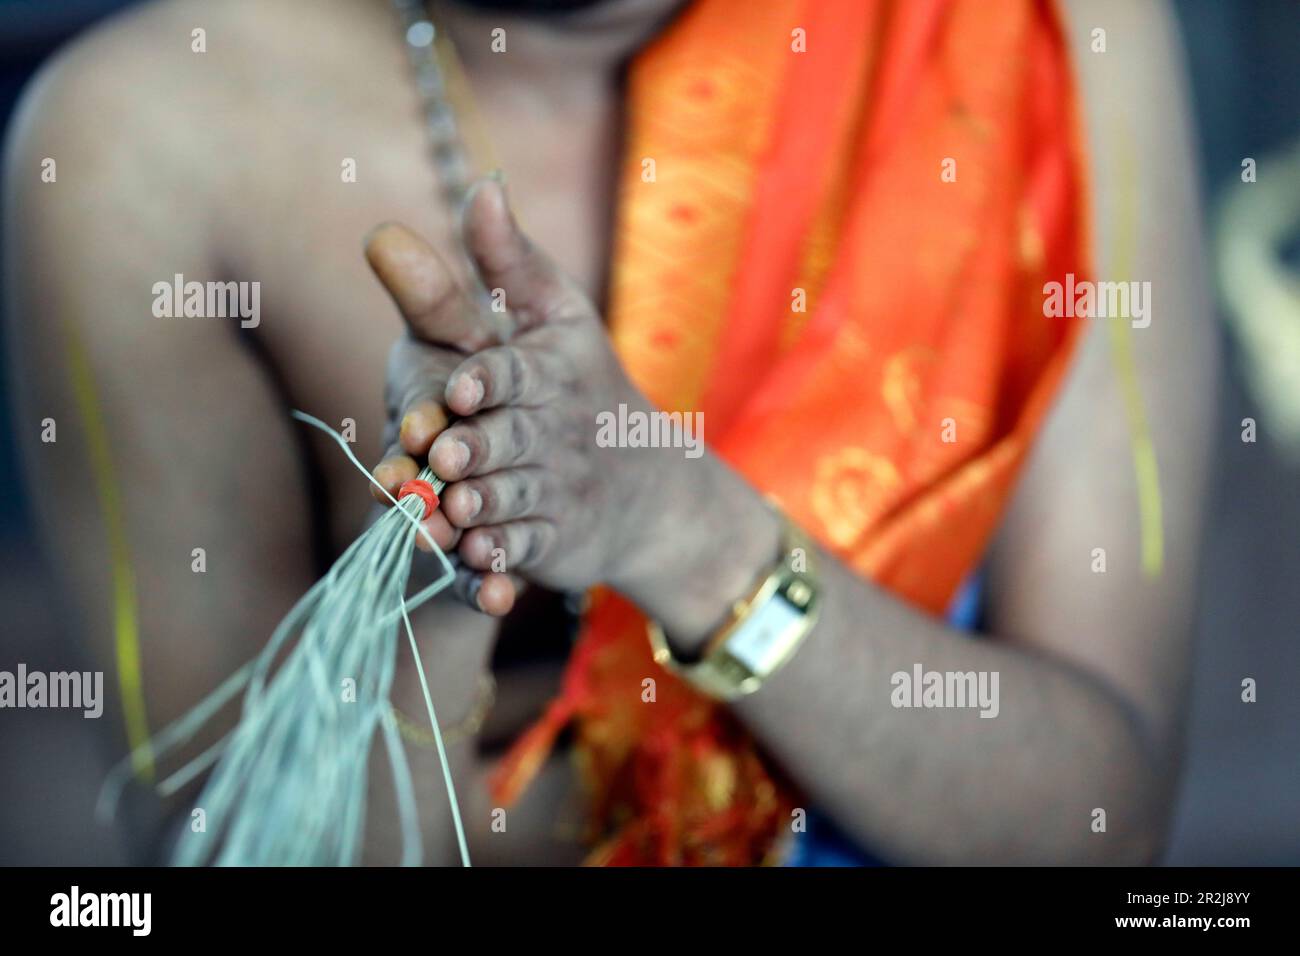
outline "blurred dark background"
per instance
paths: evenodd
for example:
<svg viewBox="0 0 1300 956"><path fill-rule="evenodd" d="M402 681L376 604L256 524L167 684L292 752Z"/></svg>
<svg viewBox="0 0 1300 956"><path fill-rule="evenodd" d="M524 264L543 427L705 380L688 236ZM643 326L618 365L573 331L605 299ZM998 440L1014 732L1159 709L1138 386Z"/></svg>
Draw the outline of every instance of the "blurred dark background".
<svg viewBox="0 0 1300 956"><path fill-rule="evenodd" d="M1220 407L1219 469L1202 575L1195 682L1191 698L1188 754L1168 864L1300 864L1300 578L1300 463L1287 458L1268 434L1267 418L1247 387L1249 369L1226 326L1227 381ZM1300 137L1300 8L1296 0L1173 0L1184 38L1196 119L1206 209L1215 210L1224 191L1240 183L1241 160L1292 148ZM0 720L0 864L114 863L125 860L112 830L94 825L91 809L110 756L85 728L77 711L7 711ZM67 669L84 655L57 623L58 600L29 523L7 393L10 364L22 358L0 353L0 639L0 668ZM0 128L4 127L26 80L48 54L74 33L135 0L0 0ZM1244 417L1259 419L1262 438L1254 445L1236 440ZM1240 702L1241 679L1258 681L1258 703ZM114 675L105 674L105 694L113 693Z"/></svg>

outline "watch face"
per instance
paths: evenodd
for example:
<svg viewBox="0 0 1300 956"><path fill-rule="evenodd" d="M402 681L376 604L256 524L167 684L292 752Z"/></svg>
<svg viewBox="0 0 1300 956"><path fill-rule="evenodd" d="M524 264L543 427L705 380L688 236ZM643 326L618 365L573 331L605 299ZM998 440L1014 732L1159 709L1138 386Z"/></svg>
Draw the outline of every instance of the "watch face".
<svg viewBox="0 0 1300 956"><path fill-rule="evenodd" d="M725 651L756 675L765 676L777 668L785 657L790 645L790 636L799 631L806 615L778 592L750 613L726 642Z"/></svg>

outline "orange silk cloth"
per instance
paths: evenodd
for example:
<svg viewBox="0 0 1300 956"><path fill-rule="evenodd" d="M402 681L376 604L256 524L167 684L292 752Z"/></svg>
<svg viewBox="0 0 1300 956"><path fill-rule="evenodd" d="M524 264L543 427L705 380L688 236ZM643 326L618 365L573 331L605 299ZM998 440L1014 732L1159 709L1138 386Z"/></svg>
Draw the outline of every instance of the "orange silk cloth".
<svg viewBox="0 0 1300 956"><path fill-rule="evenodd" d="M1069 359L1078 323L1043 316L1043 283L1087 271L1084 201L1074 91L1060 26L1052 5L1034 0L698 0L632 67L610 321L615 348L634 382L663 410L703 411L710 446L845 564L922 610L939 615L983 553ZM696 693L652 662L642 613L615 593L596 592L558 697L496 769L493 792L505 803L519 796L565 726L573 729L576 761L592 796L592 863L745 865L770 860L782 833L789 833L793 793L726 708ZM647 676L656 682L654 702L642 700Z"/></svg>

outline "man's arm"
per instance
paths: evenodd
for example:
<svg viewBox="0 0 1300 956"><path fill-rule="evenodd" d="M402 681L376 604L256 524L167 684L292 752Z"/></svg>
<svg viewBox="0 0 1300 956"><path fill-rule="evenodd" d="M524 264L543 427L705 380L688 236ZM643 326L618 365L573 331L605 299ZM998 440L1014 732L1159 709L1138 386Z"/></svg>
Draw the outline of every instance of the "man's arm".
<svg viewBox="0 0 1300 956"><path fill-rule="evenodd" d="M1138 255L1130 266L1101 255L1102 277L1152 282L1156 313L1149 327L1129 330L1161 475L1166 562L1158 580L1144 579L1136 563L1138 518L1129 430L1103 322L1091 329L990 562L992 634L978 642L906 606L823 555L822 619L792 662L736 709L812 800L873 849L898 862L1147 862L1161 845L1177 752L1201 505L1204 491L1214 379L1212 334L1195 264L1200 262L1188 144L1167 29L1149 5L1118 5L1110 14L1111 51L1104 62L1087 62L1099 210L1121 200L1108 157L1130 134ZM469 566L485 571L499 547L511 569L551 587L580 587L602 579L633 599L685 649L698 645L778 551L776 523L757 492L710 454L695 462L642 450L594 449L582 441L601 409L649 407L622 373L590 303L517 228L500 189L485 183L468 205L466 239L489 288L500 288L527 327L506 345L473 355L448 377L446 404L461 419L436 438L429 456L435 471L449 481L442 507L451 524L465 530L458 551ZM994 720L967 711L896 709L890 705L891 676L918 663L927 670L999 673L1001 708ZM1106 575L1090 570L1097 546L1111 554ZM1107 832L1092 832L1097 808L1107 811Z"/></svg>
<svg viewBox="0 0 1300 956"><path fill-rule="evenodd" d="M1159 469L1165 563L1159 578L1144 577L1139 560L1139 512L1131 439L1107 323L1093 320L991 555L988 569L990 641L974 641L906 608L833 566L827 575L824 619L789 667L739 710L803 785L850 830L887 857L904 862L1150 862L1162 845L1177 767L1195 595L1195 573L1214 410L1214 338L1201 276L1195 181L1172 32L1154 4L1087 8L1101 19L1076 23L1074 45L1088 108L1101 279L1151 281L1155 306L1150 328L1128 330ZM997 719L983 720L968 711L895 709L889 705L890 675L918 662L931 671L999 671L1002 707ZM1134 262L1114 258L1117 204L1137 201ZM1089 30L1095 25L1108 28L1112 52L1089 59ZM1093 548L1107 550L1107 572L1093 573ZM1107 833L1092 832L1094 808L1107 811ZM1119 174L1126 162L1136 178L1129 184Z"/></svg>
<svg viewBox="0 0 1300 956"><path fill-rule="evenodd" d="M137 600L144 691L152 731L185 711L255 653L294 598L311 582L307 512L281 491L302 484L283 408L248 352L237 342L238 319L155 318L153 285L179 273L192 280L218 279L206 226L220 179L189 164L183 142L191 121L177 91L150 79L143 66L167 55L140 35L118 29L99 32L47 66L24 99L8 141L5 182L9 230L5 244L11 366L16 390L16 424L48 554L66 594L70 629L90 641L116 702L115 632L108 522L89 450L86 409L78 404L71 359L75 342L84 347L94 394L87 400L100 421L119 497ZM57 442L39 440L44 418L55 419ZM55 162L56 180L42 181L43 160ZM192 570L200 547L207 570Z"/></svg>
<svg viewBox="0 0 1300 956"><path fill-rule="evenodd" d="M109 533L71 370L70 343L84 346L120 503L136 593L143 691L151 733L184 713L263 648L277 623L315 579L309 505L298 489L308 488L284 398L240 337L239 319L154 317L154 282L225 280L218 210L242 189L205 150L183 145L205 136L189 126L231 108L218 91L166 81L189 63L170 63L155 17L185 16L158 5L94 32L47 66L26 95L8 137L5 163L6 255L4 279L18 432L47 556L68 596L68 628L92 648L110 702L120 704ZM472 711L499 622L446 599L428 603L412 615L440 717L450 726ZM409 758L417 781L428 859L451 862L456 852L443 778L433 750L411 747ZM483 773L470 743L450 747L467 822L473 831L488 815ZM401 835L396 814L378 813L368 825L366 860L385 863L398 858ZM394 704L421 726L423 696L403 640L393 690ZM375 806L391 807L391 773L382 757L371 766ZM215 741L238 716L234 704L200 734L192 753ZM508 854L531 839L525 827L493 840L493 849ZM119 754L125 750L119 707L104 721ZM41 421L55 419L57 442L41 442ZM58 179L42 182L42 162L53 158ZM203 548L204 572L194 571L195 548ZM168 760L163 773L184 761Z"/></svg>

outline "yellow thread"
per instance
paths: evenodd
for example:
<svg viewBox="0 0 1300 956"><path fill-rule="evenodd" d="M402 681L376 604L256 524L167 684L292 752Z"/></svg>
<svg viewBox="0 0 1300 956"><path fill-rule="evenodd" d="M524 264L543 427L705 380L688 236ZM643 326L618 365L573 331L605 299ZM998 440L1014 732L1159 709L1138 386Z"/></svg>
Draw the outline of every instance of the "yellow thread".
<svg viewBox="0 0 1300 956"><path fill-rule="evenodd" d="M498 169L499 165L474 95L467 73L451 38L443 31L437 30L434 45L435 54L441 63L446 79L446 97L454 115L462 121L459 129L469 160L478 168Z"/></svg>
<svg viewBox="0 0 1300 956"><path fill-rule="evenodd" d="M1109 320L1111 352L1120 385L1130 436L1137 488L1140 528L1142 569L1148 577L1158 577L1162 572L1164 551L1162 509L1157 460L1141 393L1138 385L1131 333L1127 318L1111 316ZM1131 151L1121 147L1117 152L1119 160L1117 219L1114 238L1115 280L1129 281L1134 255L1133 248L1136 231L1135 177ZM1122 128L1116 142L1126 145L1131 142L1127 128Z"/></svg>
<svg viewBox="0 0 1300 956"><path fill-rule="evenodd" d="M145 781L153 782L154 764L143 691L135 582L119 490L115 478L107 431L100 412L93 376L84 346L75 327L65 323L66 351L75 400L86 431L88 456L107 532L112 578L116 662L128 742L132 752L135 772Z"/></svg>

